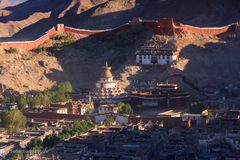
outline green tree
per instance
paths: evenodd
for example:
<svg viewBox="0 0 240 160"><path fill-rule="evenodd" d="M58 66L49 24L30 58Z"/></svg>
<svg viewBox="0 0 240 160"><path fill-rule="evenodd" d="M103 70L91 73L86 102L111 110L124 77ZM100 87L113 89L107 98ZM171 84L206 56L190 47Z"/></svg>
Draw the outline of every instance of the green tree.
<svg viewBox="0 0 240 160"><path fill-rule="evenodd" d="M17 102L17 100L15 96L6 96L8 97L4 97L1 102L2 103L6 104L7 103L12 103Z"/></svg>
<svg viewBox="0 0 240 160"><path fill-rule="evenodd" d="M106 125L112 125L115 121L113 117L111 116L107 116L104 121L103 123Z"/></svg>
<svg viewBox="0 0 240 160"><path fill-rule="evenodd" d="M26 121L26 117L24 116L20 110L13 110L9 111L5 111L1 112L1 123L7 130L9 134L14 133L21 130L21 129L25 128Z"/></svg>
<svg viewBox="0 0 240 160"><path fill-rule="evenodd" d="M59 92L55 94L52 98L52 102L55 103L60 102L64 102L68 100L67 95L66 97L65 93Z"/></svg>
<svg viewBox="0 0 240 160"><path fill-rule="evenodd" d="M35 96L32 101L32 106L34 107L42 105L44 106L48 106L51 102L52 95L51 95L47 92L43 92L45 93L40 93Z"/></svg>
<svg viewBox="0 0 240 160"><path fill-rule="evenodd" d="M51 96L47 93L43 93L41 99L41 101L42 105L47 106L50 104L51 104Z"/></svg>
<svg viewBox="0 0 240 160"><path fill-rule="evenodd" d="M85 120L81 121L77 120L73 122L74 123L69 126L65 127L62 132L57 135L52 135L45 137L45 138L42 143L42 147L50 148L57 144L58 142L69 138L75 135L80 135L86 133L94 127L94 125L89 117L88 116Z"/></svg>
<svg viewBox="0 0 240 160"><path fill-rule="evenodd" d="M36 107L41 105L41 98L38 93L37 95L33 97L31 104L33 107Z"/></svg>
<svg viewBox="0 0 240 160"><path fill-rule="evenodd" d="M57 144L60 140L60 138L58 136L54 135L50 135L46 137L45 137L42 144L43 144L43 147L50 148Z"/></svg>
<svg viewBox="0 0 240 160"><path fill-rule="evenodd" d="M118 107L118 113L123 114L130 114L132 112L132 108L130 104L126 103L126 104L122 102L121 101L118 105L119 109Z"/></svg>
<svg viewBox="0 0 240 160"><path fill-rule="evenodd" d="M42 105L44 106L48 106L52 103L63 102L67 101L70 97L68 96L70 95L66 94L72 92L72 86L70 82L66 81L67 82L60 83L56 86L49 90L45 91L41 93L36 94L35 96L27 99L27 103L32 106L35 107Z"/></svg>
<svg viewBox="0 0 240 160"><path fill-rule="evenodd" d="M70 82L69 81L65 81L67 82L59 83L57 86L57 91L63 93L68 93L72 92L72 86Z"/></svg>
<svg viewBox="0 0 240 160"><path fill-rule="evenodd" d="M30 156L31 155L40 153L43 147L42 148L43 144L42 146L42 140L39 138L32 140L30 144L29 144L27 148L28 148Z"/></svg>
<svg viewBox="0 0 240 160"><path fill-rule="evenodd" d="M12 156L11 154L10 160L24 160L25 159L23 154L21 150L14 150Z"/></svg>
<svg viewBox="0 0 240 160"><path fill-rule="evenodd" d="M26 107L28 103L27 99L25 95L20 95L22 96L18 97L17 104L18 104L18 108L21 110L25 109L25 107Z"/></svg>

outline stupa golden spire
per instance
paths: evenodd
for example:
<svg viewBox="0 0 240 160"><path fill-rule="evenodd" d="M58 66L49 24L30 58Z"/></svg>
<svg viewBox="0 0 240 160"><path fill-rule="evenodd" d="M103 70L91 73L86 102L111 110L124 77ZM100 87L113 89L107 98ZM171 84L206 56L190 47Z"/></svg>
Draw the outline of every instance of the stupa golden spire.
<svg viewBox="0 0 240 160"><path fill-rule="evenodd" d="M103 66L104 69L101 76L103 78L112 78L113 76L111 72L111 67L109 67L107 61L104 67Z"/></svg>

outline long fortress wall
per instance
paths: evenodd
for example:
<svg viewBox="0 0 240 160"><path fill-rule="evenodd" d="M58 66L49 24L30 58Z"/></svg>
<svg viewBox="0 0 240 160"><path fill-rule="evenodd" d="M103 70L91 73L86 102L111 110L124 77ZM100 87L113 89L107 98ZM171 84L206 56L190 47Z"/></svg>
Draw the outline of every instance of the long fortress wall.
<svg viewBox="0 0 240 160"><path fill-rule="evenodd" d="M155 33L157 34L170 35L179 34L182 32L191 32L199 34L212 35L218 35L226 33L235 31L236 27L240 28L238 23L231 24L223 27L196 27L175 22L174 22L172 18L166 18L162 19L157 20L159 21L149 20L133 19L133 20L129 22L115 28L108 29L102 30L93 30L79 29L66 26L63 25L65 24L59 24L55 27L52 28L43 35L37 39L32 41L22 41L4 42L0 42L0 47L5 49L10 48L14 48L30 50L35 48L54 37L56 34L63 33L70 33L81 34L87 36L104 35L108 35L116 33L125 30L129 28L133 25L141 25L154 29Z"/></svg>
<svg viewBox="0 0 240 160"><path fill-rule="evenodd" d="M103 30L94 30L78 29L66 26L64 26L64 32L69 33L73 33L85 35L89 36L98 35L108 35L112 34L128 29L130 27L129 23L125 23L127 24L124 24L115 28Z"/></svg>
<svg viewBox="0 0 240 160"><path fill-rule="evenodd" d="M203 28L191 26L189 25L185 25L181 24L180 26L183 31L191 32L200 34L213 35L219 35L224 33L228 31L232 25L228 25L223 27L219 27L213 28L214 27L207 28L209 27L203 27Z"/></svg>
<svg viewBox="0 0 240 160"><path fill-rule="evenodd" d="M52 28L43 35L37 39L33 41L20 41L6 42L2 42L0 43L0 47L8 49L6 48L14 48L30 50L36 48L40 45L47 41L51 38L55 36L57 34L57 30L56 32L55 28Z"/></svg>

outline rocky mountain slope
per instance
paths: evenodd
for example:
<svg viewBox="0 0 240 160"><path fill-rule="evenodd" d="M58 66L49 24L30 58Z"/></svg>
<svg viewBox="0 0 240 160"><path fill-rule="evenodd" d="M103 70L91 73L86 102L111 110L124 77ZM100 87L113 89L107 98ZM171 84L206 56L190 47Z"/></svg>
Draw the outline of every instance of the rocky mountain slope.
<svg viewBox="0 0 240 160"><path fill-rule="evenodd" d="M95 82L98 78L102 66L107 60L112 66L114 75L121 80L120 86L124 87L128 87L134 79L148 78L162 81L169 80L182 83L181 77L175 75L185 76L192 81L196 82L199 87L214 86L221 86L231 83L238 84L240 81L240 73L237 71L240 66L238 61L239 57L240 44L239 40L224 41L215 37L205 36L187 33L181 37L177 37L175 42L181 49L180 58L178 62L169 67L163 72L149 72L140 66L136 65L134 59L134 53L145 41L151 38L160 38L153 35L153 31L142 27L137 26L130 29L110 36L102 37L82 37L79 35L70 35L75 37L73 43L69 44L57 51L51 57L52 51L46 48L53 46L57 46L54 41L49 41L40 52L26 51L19 51L15 53L9 53L3 50L0 51L0 83L6 84L9 87L20 92L37 91L47 89L57 82L68 80L72 82L75 89L82 88L89 88L94 87ZM4 16L0 17L0 37L7 37L13 35L12 39L31 39L37 37L57 23L64 23L67 25L80 28L101 29L115 27L126 22L136 16L144 17L142 19L156 19L160 17L172 17L178 21L199 26L220 26L240 20L240 1L236 0L221 1L217 0L210 1L206 0L199 1L194 0L114 0L30 0L27 2L15 7L9 7L4 10L9 13ZM1 40L9 40L9 38L1 38Z"/></svg>
<svg viewBox="0 0 240 160"><path fill-rule="evenodd" d="M0 33L0 37L8 37L14 35L14 39L27 39L39 36L39 34L43 33L57 23L64 23L67 25L80 28L101 29L106 28L115 27L124 23L136 16L146 19L157 19L160 17L173 17L176 21L201 26L216 26L225 25L239 20L240 6L240 1L236 0L230 0L226 1L222 0L215 0L211 1L205 0L200 1L198 0L184 0L180 1L176 0L151 0L153 1L145 0L30 0L18 6L7 8L4 11L6 16L0 17L2 33ZM9 29L9 23L11 23L12 28L18 28L18 21L26 20L25 25L21 27L20 32L16 29ZM36 13L46 14L51 13L49 17L44 16L44 18L37 18ZM29 17L36 19L36 21L29 21ZM4 34L3 31L4 31L10 34Z"/></svg>
<svg viewBox="0 0 240 160"><path fill-rule="evenodd" d="M22 3L26 1L27 0L0 0L0 9L12 6L15 6Z"/></svg>

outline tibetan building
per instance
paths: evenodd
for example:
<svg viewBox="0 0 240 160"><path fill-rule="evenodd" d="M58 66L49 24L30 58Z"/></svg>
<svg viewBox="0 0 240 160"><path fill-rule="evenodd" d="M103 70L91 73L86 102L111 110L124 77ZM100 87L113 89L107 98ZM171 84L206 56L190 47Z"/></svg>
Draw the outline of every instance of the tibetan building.
<svg viewBox="0 0 240 160"><path fill-rule="evenodd" d="M177 84L173 84L166 83L162 84L157 84L155 89L148 91L139 91L141 90L136 91L132 91L130 94L131 98L131 102L136 105L139 105L153 107L159 107L166 108L181 109L187 107L189 104L190 94L187 92L180 90Z"/></svg>
<svg viewBox="0 0 240 160"><path fill-rule="evenodd" d="M95 87L92 91L92 98L95 100L101 100L114 99L123 98L125 94L125 93L124 89L123 89L118 86L118 81L114 80L111 71L111 67L109 67L107 63L106 64L103 68L103 71L100 77L99 81L96 82L96 89Z"/></svg>
<svg viewBox="0 0 240 160"><path fill-rule="evenodd" d="M151 41L147 41L136 53L136 63L144 65L165 65L170 64L178 59L179 53L179 48L174 45L174 44L161 41L162 40L149 40Z"/></svg>

